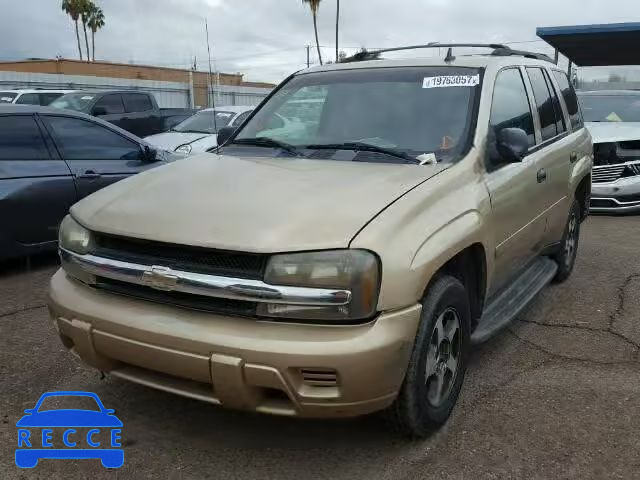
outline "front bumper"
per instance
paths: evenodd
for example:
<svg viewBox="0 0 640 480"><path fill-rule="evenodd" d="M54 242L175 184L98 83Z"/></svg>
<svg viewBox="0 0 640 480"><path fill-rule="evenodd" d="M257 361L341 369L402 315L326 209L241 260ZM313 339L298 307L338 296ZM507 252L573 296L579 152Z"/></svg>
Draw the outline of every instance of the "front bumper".
<svg viewBox="0 0 640 480"><path fill-rule="evenodd" d="M590 211L596 213L607 213L640 212L640 176L633 176L619 179L613 182L599 183L593 183L591 197Z"/></svg>
<svg viewBox="0 0 640 480"><path fill-rule="evenodd" d="M93 289L70 278L60 269L51 280L49 303L50 313L64 345L93 367L137 383L227 407L259 412L310 417L338 417L362 415L385 408L392 403L402 383L420 318L421 306L415 305L399 311L380 314L373 322L355 326L328 326L276 323L188 310L126 297Z"/></svg>

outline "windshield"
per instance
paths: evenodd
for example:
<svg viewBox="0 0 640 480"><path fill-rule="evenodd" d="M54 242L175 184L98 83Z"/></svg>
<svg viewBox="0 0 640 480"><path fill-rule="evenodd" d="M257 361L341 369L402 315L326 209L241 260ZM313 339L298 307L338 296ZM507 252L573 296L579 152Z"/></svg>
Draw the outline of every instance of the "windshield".
<svg viewBox="0 0 640 480"><path fill-rule="evenodd" d="M0 103L10 103L14 100L17 95L17 93L13 92L0 92Z"/></svg>
<svg viewBox="0 0 640 480"><path fill-rule="evenodd" d="M216 128L219 129L228 125L233 117L235 113L224 111L215 111L215 123L214 120L214 111L209 110L199 112L180 123L171 129L173 131L187 133L195 133L216 134Z"/></svg>
<svg viewBox="0 0 640 480"><path fill-rule="evenodd" d="M315 149L324 146L355 150L357 145L367 144L416 157L433 152L438 159L452 160L464 153L469 145L474 98L479 88L480 78L478 69L454 67L412 67L408 68L394 68L358 69L298 75L271 97L237 135L234 140L244 144L256 138L268 138L295 147ZM325 158L333 158L333 153L327 148ZM354 160L355 158L340 156L340 160ZM323 157L320 151L312 158ZM389 154L387 161L394 161Z"/></svg>
<svg viewBox="0 0 640 480"><path fill-rule="evenodd" d="M581 103L584 117L586 122L640 122L640 94L636 95L583 95L579 96Z"/></svg>
<svg viewBox="0 0 640 480"><path fill-rule="evenodd" d="M94 99L95 95L83 93L77 93L75 94L67 94L60 97L49 104L50 107L80 111L83 111L88 104Z"/></svg>

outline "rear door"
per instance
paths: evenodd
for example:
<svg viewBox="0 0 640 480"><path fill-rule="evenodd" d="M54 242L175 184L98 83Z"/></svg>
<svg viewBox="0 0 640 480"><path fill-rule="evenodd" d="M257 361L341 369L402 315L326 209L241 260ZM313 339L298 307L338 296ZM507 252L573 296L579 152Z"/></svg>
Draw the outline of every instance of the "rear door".
<svg viewBox="0 0 640 480"><path fill-rule="evenodd" d="M540 189L545 194L537 196L535 201L539 202L539 208L543 210L546 220L545 243L549 244L559 240L558 226L563 229L568 216L569 202L568 198L571 162L574 140L570 137L567 125L567 120L561 105L554 85L546 69L539 67L526 67L526 71L530 84L535 107L534 112L534 118L539 126L540 136L531 157L536 164L537 168L536 174Z"/></svg>
<svg viewBox="0 0 640 480"><path fill-rule="evenodd" d="M122 96L124 104L126 116L126 123L127 127L122 127L140 137L144 137L155 133L159 133L162 129L161 120L158 114L160 112L154 112L154 106L148 94L144 93L124 93Z"/></svg>
<svg viewBox="0 0 640 480"><path fill-rule="evenodd" d="M53 147L49 148L46 139L46 134L32 114L12 115L0 115L0 225L0 237L23 244L37 244L56 240L58 225L76 199L76 194L72 174L65 162L58 157Z"/></svg>
<svg viewBox="0 0 640 480"><path fill-rule="evenodd" d="M98 123L85 119L60 115L44 115L43 118L55 142L57 149L61 156L67 163L73 174L79 197L81 198L101 188L151 167L155 165L142 161L142 152L140 144L118 132Z"/></svg>

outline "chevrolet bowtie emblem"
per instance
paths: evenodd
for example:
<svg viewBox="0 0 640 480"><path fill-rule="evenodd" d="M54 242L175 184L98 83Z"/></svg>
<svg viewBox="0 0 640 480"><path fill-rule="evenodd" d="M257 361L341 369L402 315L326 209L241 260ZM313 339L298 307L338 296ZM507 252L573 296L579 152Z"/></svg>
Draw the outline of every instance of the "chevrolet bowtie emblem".
<svg viewBox="0 0 640 480"><path fill-rule="evenodd" d="M145 271L142 278L145 285L158 290L169 291L173 290L177 284L178 280L177 276L173 274L171 268L160 266L152 266L150 270Z"/></svg>

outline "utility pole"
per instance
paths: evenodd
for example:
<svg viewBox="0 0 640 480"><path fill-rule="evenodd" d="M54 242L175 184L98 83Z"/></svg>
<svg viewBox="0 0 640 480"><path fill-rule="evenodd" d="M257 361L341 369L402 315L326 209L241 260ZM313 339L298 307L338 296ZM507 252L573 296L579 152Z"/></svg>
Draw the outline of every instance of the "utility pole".
<svg viewBox="0 0 640 480"><path fill-rule="evenodd" d="M307 45L306 48L306 59L307 68L311 67L310 66L310 45Z"/></svg>

